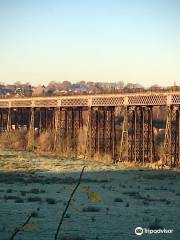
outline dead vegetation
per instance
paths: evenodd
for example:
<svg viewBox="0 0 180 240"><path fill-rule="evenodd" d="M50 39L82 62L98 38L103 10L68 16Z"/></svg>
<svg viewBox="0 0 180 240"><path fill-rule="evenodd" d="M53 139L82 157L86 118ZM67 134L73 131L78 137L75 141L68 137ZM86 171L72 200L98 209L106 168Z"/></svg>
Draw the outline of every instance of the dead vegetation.
<svg viewBox="0 0 180 240"><path fill-rule="evenodd" d="M89 150L88 141L88 129L87 125L82 127L84 128L76 130L78 131L74 134L77 136L77 141L74 141L73 136L69 135L66 137L60 136L53 130L49 129L40 133L35 131L33 142L32 139L32 135L30 138L30 132L28 132L24 129L19 129L11 131L7 131L0 134L0 149L5 150L18 150L35 152L35 153L48 156L50 155L59 156L67 158L82 159L88 160L90 159L97 162L105 164L112 164L113 159L110 153L97 152L92 156ZM132 161L132 162L123 159L122 163L127 167L139 167L143 166L144 168L157 169L170 169L170 163L165 162L165 158L162 143L157 144L157 159L153 162L147 162L145 163Z"/></svg>
<svg viewBox="0 0 180 240"><path fill-rule="evenodd" d="M6 149L21 150L26 150L28 140L27 133L25 130L22 129L20 130L8 132L3 132L0 136L0 148L4 150Z"/></svg>
<svg viewBox="0 0 180 240"><path fill-rule="evenodd" d="M54 148L54 132L52 131L46 131L44 132L43 132L37 137L35 141L35 145L36 151L45 152L52 152Z"/></svg>

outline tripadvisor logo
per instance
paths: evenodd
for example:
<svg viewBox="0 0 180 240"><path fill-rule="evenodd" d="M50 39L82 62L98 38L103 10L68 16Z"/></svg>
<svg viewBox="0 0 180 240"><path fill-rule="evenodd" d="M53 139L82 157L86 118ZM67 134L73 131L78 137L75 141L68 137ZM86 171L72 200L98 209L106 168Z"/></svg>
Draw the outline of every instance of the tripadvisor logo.
<svg viewBox="0 0 180 240"><path fill-rule="evenodd" d="M136 227L135 230L135 234L141 236L139 235L146 234L168 234L173 233L174 230L172 229L164 229L166 228L162 229L150 229L144 228L144 229L141 227Z"/></svg>
<svg viewBox="0 0 180 240"><path fill-rule="evenodd" d="M143 233L143 228L139 227L136 227L135 230L135 234L138 235L142 235Z"/></svg>

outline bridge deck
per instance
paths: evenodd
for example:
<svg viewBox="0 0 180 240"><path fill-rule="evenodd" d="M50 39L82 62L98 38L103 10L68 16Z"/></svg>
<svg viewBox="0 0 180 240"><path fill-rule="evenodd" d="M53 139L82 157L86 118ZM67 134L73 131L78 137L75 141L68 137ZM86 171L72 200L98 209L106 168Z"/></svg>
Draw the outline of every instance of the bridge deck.
<svg viewBox="0 0 180 240"><path fill-rule="evenodd" d="M180 105L180 91L174 92L168 93L166 92L162 93L151 93L153 92L148 93L122 94L107 94L91 95L67 96L47 97L15 98L10 98L0 99L0 108L28 107L75 107L82 106L86 107L97 106L138 106L136 105L143 106L141 105L150 106L157 106L176 105Z"/></svg>

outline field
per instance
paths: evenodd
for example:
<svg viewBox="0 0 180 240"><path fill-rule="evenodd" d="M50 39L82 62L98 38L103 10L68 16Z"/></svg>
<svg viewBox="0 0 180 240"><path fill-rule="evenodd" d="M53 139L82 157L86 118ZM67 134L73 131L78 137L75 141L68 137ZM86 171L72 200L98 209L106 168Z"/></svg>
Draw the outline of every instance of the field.
<svg viewBox="0 0 180 240"><path fill-rule="evenodd" d="M33 216L30 221L17 235L14 239L21 240L49 240L54 238L58 223L70 195L79 178L82 167L86 166L81 183L74 196L63 222L61 230L59 235L61 240L93 240L97 239L114 240L153 239L163 239L180 240L180 172L172 170L153 170L140 167L133 168L124 164L114 165L82 159L70 159L54 156L41 156L34 153L9 151L4 151L0 153L0 240L9 240L16 227L20 227L26 220L29 215L33 212ZM162 228L175 230L172 234L144 234L140 236L135 236L134 229L139 226L145 228L155 229Z"/></svg>

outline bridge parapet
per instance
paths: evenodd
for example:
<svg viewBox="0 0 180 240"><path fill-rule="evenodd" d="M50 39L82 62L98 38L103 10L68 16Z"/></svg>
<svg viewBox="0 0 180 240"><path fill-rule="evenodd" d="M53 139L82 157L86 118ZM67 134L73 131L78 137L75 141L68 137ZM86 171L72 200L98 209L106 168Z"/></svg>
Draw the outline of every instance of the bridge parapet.
<svg viewBox="0 0 180 240"><path fill-rule="evenodd" d="M103 96L99 97L93 97L92 100L92 105L95 106L120 106L124 105L124 97L115 96L111 96L105 97L107 96Z"/></svg>
<svg viewBox="0 0 180 240"><path fill-rule="evenodd" d="M0 99L0 108L9 108L10 106L10 101L6 100L7 101L1 101Z"/></svg>
<svg viewBox="0 0 180 240"><path fill-rule="evenodd" d="M44 99L40 99L42 100L35 100L34 102L34 106L37 107L57 107L58 105L58 100L56 99L46 99L48 100Z"/></svg>
<svg viewBox="0 0 180 240"><path fill-rule="evenodd" d="M67 106L69 107L78 106L88 106L88 98L63 98L65 99L61 99L60 104L60 106L65 106L63 107Z"/></svg>
<svg viewBox="0 0 180 240"><path fill-rule="evenodd" d="M172 93L158 93L124 94L106 94L92 95L70 96L46 97L19 98L0 99L0 108L21 107L76 107L107 106L113 106L117 107L122 106L163 106L176 105L180 104L180 92Z"/></svg>
<svg viewBox="0 0 180 240"><path fill-rule="evenodd" d="M177 95L171 95L171 104L180 104L180 94L175 94Z"/></svg>
<svg viewBox="0 0 180 240"><path fill-rule="evenodd" d="M12 108L13 107L22 107L20 106L27 107L31 107L32 105L32 101L30 100L13 100L9 102Z"/></svg>
<svg viewBox="0 0 180 240"><path fill-rule="evenodd" d="M166 105L167 100L167 96L155 95L148 95L150 96L146 95L148 96L129 96L128 99L128 105Z"/></svg>

